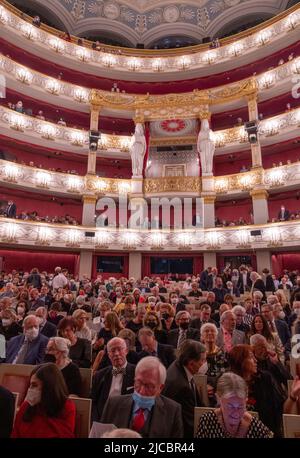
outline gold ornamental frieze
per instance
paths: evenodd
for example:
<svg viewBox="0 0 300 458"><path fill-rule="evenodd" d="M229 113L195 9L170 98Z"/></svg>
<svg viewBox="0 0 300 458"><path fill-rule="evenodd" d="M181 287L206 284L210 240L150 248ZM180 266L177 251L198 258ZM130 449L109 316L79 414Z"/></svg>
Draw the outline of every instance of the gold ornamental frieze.
<svg viewBox="0 0 300 458"><path fill-rule="evenodd" d="M144 182L144 194L154 194L170 192L177 192L184 193L188 192L193 193L200 193L201 189L201 182L200 177L165 177L161 178L145 179Z"/></svg>

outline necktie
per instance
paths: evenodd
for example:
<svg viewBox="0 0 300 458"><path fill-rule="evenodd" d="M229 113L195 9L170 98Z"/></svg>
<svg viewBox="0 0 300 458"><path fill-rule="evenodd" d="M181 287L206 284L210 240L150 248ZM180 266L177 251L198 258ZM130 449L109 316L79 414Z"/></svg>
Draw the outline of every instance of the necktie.
<svg viewBox="0 0 300 458"><path fill-rule="evenodd" d="M178 341L177 346L178 349L182 346L186 339L186 331L182 330L180 332Z"/></svg>
<svg viewBox="0 0 300 458"><path fill-rule="evenodd" d="M112 374L113 376L117 376L119 374L123 374L124 376L125 372L125 368L113 368L112 370Z"/></svg>
<svg viewBox="0 0 300 458"><path fill-rule="evenodd" d="M25 340L19 352L15 361L15 364L24 364L25 358L28 350L29 342L28 340Z"/></svg>
<svg viewBox="0 0 300 458"><path fill-rule="evenodd" d="M136 413L133 419L132 428L134 430L138 432L140 432L143 428L145 424L144 409L140 408Z"/></svg>
<svg viewBox="0 0 300 458"><path fill-rule="evenodd" d="M197 405L197 396L195 383L193 377L190 381L191 390L192 390L194 398L195 404L196 407Z"/></svg>
<svg viewBox="0 0 300 458"><path fill-rule="evenodd" d="M272 321L269 321L269 324L270 328L273 333L276 332L275 327Z"/></svg>

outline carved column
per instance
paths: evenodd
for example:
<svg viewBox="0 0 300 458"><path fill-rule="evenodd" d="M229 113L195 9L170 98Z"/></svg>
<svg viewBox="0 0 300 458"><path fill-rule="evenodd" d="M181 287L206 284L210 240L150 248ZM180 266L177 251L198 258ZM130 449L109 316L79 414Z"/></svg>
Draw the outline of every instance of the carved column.
<svg viewBox="0 0 300 458"><path fill-rule="evenodd" d="M97 198L96 196L86 195L84 195L82 199L83 203L83 207L82 224L85 226L95 226L95 214Z"/></svg>
<svg viewBox="0 0 300 458"><path fill-rule="evenodd" d="M99 119L100 110L101 106L92 104L91 107L90 126L90 130L93 131L98 131ZM95 175L96 173L96 163L97 151L95 151L89 150L88 159L87 175L88 174Z"/></svg>
<svg viewBox="0 0 300 458"><path fill-rule="evenodd" d="M131 192L133 197L139 197L143 195L143 178L137 177L132 176L131 185ZM135 127L137 123L143 124L144 130L145 133L145 127L144 118L143 114L136 113L134 119ZM147 150L146 153L144 154L147 154Z"/></svg>
<svg viewBox="0 0 300 458"><path fill-rule="evenodd" d="M259 135L257 138L257 143L249 144L251 145L252 163L252 168L262 167L262 160L261 147L259 139ZM247 97L248 105L249 121L258 121L258 110L257 97L257 93L255 93Z"/></svg>
<svg viewBox="0 0 300 458"><path fill-rule="evenodd" d="M211 195L209 196L204 196L203 199L203 227L206 228L215 227L215 201L216 197L215 195Z"/></svg>
<svg viewBox="0 0 300 458"><path fill-rule="evenodd" d="M254 189L250 192L251 198L252 196L253 210L254 224L263 224L267 223L269 219L268 202L268 192L264 189Z"/></svg>

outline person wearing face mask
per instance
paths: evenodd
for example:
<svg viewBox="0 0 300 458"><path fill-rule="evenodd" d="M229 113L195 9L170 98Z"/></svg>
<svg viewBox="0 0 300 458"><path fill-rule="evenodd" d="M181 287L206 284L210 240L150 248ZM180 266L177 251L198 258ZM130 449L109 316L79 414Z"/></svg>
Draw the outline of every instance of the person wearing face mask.
<svg viewBox="0 0 300 458"><path fill-rule="evenodd" d="M154 333L156 339L159 343L163 344L167 344L167 333L162 327L161 321L157 312L151 311L145 314L143 322L144 327L147 327L151 329Z"/></svg>
<svg viewBox="0 0 300 458"><path fill-rule="evenodd" d="M185 309L185 305L182 301L177 293L173 292L174 293L170 293L169 298L169 303L174 307L175 311L175 313L178 313L180 311L186 310Z"/></svg>
<svg viewBox="0 0 300 458"><path fill-rule="evenodd" d="M22 301L19 301L17 304L16 310L17 314L17 322L22 328L24 317L25 319L26 313L26 303Z"/></svg>
<svg viewBox="0 0 300 458"><path fill-rule="evenodd" d="M140 433L143 438L183 438L183 428L181 410L181 405L161 394L166 378L166 369L156 357L149 356L142 359L136 366L134 381L134 393L126 395L110 397L105 406L101 419L101 423L113 424L119 428L129 428Z"/></svg>
<svg viewBox="0 0 300 458"><path fill-rule="evenodd" d="M2 318L0 322L0 334L4 335L6 341L8 341L12 338L21 334L22 334L22 326L19 325L17 321L17 316L12 309L7 309L2 312Z"/></svg>
<svg viewBox="0 0 300 458"><path fill-rule="evenodd" d="M28 315L23 322L23 334L12 338L7 344L6 355L6 363L19 364L29 364L33 365L40 364L44 359L48 338L39 333L39 325L40 323L37 317L33 315Z"/></svg>
<svg viewBox="0 0 300 458"><path fill-rule="evenodd" d="M159 308L159 311L162 325L163 329L167 331L168 332L173 329L177 329L177 325L175 321L175 314L174 309L172 305L168 303L160 303L158 304Z"/></svg>
<svg viewBox="0 0 300 458"><path fill-rule="evenodd" d="M200 334L199 329L195 329L190 327L191 317L188 311L181 311L176 314L175 320L179 328L169 331L168 336L167 343L175 348L179 349L184 342L188 339L195 340L199 342L200 340Z"/></svg>
<svg viewBox="0 0 300 458"><path fill-rule="evenodd" d="M63 376L70 395L81 396L82 388L82 380L80 372L78 366L72 362L69 356L70 340L60 337L51 337L48 342L45 355L44 362L50 362L55 363L60 370Z"/></svg>
<svg viewBox="0 0 300 458"><path fill-rule="evenodd" d="M56 326L58 326L61 320L64 318L62 314L61 316L59 313L61 310L61 304L58 302L53 302L48 313L47 320L49 322L55 325Z"/></svg>
<svg viewBox="0 0 300 458"><path fill-rule="evenodd" d="M193 376L199 373L199 371L204 365L206 361L206 349L201 343L193 340L186 340L179 350L176 360L171 364L167 370L167 376L165 386L162 393L169 398L181 404L182 410L182 417L184 429L184 438L192 438L194 429L194 408L199 407L203 405L200 395L196 387Z"/></svg>
<svg viewBox="0 0 300 458"><path fill-rule="evenodd" d="M47 321L47 309L44 307L40 307L36 310L35 314L38 318L40 322L40 333L44 335L49 338L54 337L57 335L57 327L53 324Z"/></svg>
<svg viewBox="0 0 300 458"><path fill-rule="evenodd" d="M35 367L31 374L29 387L24 401L21 405L16 417L11 438L75 438L75 428L76 410L74 402L68 398L68 391L62 373L54 363L49 363Z"/></svg>

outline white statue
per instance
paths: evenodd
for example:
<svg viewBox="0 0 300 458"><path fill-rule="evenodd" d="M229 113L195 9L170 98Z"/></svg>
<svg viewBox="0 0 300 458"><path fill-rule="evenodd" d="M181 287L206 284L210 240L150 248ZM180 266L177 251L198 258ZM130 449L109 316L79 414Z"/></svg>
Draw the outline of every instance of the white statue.
<svg viewBox="0 0 300 458"><path fill-rule="evenodd" d="M143 173L143 164L144 158L146 151L146 138L145 138L143 125L141 123L137 123L135 128L135 132L132 138L130 148L130 152L132 164L132 177L142 177Z"/></svg>
<svg viewBox="0 0 300 458"><path fill-rule="evenodd" d="M213 132L210 128L208 119L203 119L201 123L201 128L198 136L197 147L200 156L201 162L202 175L207 176L212 175L213 165L213 159L215 148L215 143L213 139Z"/></svg>

